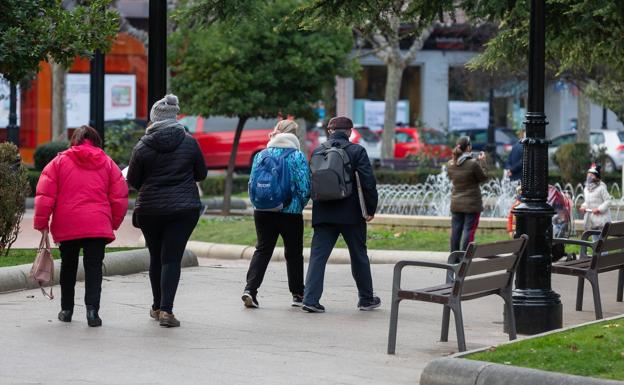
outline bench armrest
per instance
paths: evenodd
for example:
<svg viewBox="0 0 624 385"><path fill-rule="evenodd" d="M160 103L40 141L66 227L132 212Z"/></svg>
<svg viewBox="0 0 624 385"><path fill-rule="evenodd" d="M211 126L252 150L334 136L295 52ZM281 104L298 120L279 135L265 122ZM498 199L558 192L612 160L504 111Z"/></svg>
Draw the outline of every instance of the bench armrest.
<svg viewBox="0 0 624 385"><path fill-rule="evenodd" d="M590 236L595 235L599 235L603 232L600 230L587 230L582 233L581 240L589 240Z"/></svg>
<svg viewBox="0 0 624 385"><path fill-rule="evenodd" d="M393 297L397 291L400 290L401 280L402 271L404 267L410 266L423 267L444 269L447 270L447 276L446 281L449 282L450 277L452 277L456 272L458 265L454 264L450 264L438 263L434 262L422 261L404 260L396 263L394 267L393 280Z"/></svg>
<svg viewBox="0 0 624 385"><path fill-rule="evenodd" d="M422 267L439 268L449 270L454 272L456 268L454 264L449 264L433 262L424 261L420 261L404 260L405 261L400 261L395 264L395 272L402 269L407 266L417 266Z"/></svg>
<svg viewBox="0 0 624 385"><path fill-rule="evenodd" d="M589 247L593 249L595 245L595 242L588 241L584 240L579 240L563 238L553 238L553 244L566 244L584 246Z"/></svg>

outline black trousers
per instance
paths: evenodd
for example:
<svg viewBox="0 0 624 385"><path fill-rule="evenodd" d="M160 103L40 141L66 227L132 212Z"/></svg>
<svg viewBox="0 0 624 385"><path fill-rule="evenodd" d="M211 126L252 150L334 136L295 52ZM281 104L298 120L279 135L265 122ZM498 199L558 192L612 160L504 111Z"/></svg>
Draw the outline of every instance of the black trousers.
<svg viewBox="0 0 624 385"><path fill-rule="evenodd" d="M314 227L314 233L312 241L310 260L306 277L305 285L304 305L318 305L323 292L325 270L327 262L339 236L342 235L348 247L351 263L352 274L357 286L359 299L368 300L373 298L373 286L370 263L367 253L367 225L363 220L355 224L319 224Z"/></svg>
<svg viewBox="0 0 624 385"><path fill-rule="evenodd" d="M303 216L299 214L293 214L276 212L254 211L254 218L257 237L256 249L250 263L247 275L247 283L245 289L255 295L263 280L279 236L281 235L284 242L289 290L294 295L303 295L304 291L303 276Z"/></svg>
<svg viewBox="0 0 624 385"><path fill-rule="evenodd" d="M181 260L189 238L197 223L200 215L199 210L194 210L165 215L145 215L137 214L136 219L144 235L150 254L150 267L149 274L153 297L153 303L152 307L155 311L159 309L171 313L173 309L173 305L181 273Z"/></svg>
<svg viewBox="0 0 624 385"><path fill-rule="evenodd" d="M465 251L469 243L474 241L476 231L478 227L480 217L480 213L462 213L452 212L452 223L450 247L451 251Z"/></svg>
<svg viewBox="0 0 624 385"><path fill-rule="evenodd" d="M83 249L83 262L85 274L85 295L84 299L85 305L94 307L99 311L101 293L102 275L102 264L104 257L107 240L103 238L85 238L65 241L60 242L59 248L61 256L61 269L60 274L61 296L61 306L62 310L73 310L74 304L76 279L78 267L80 250Z"/></svg>

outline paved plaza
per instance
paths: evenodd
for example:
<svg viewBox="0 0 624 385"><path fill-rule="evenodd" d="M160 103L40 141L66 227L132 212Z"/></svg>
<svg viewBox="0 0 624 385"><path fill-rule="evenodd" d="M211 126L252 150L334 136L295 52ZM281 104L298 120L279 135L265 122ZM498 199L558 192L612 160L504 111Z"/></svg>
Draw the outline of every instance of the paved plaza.
<svg viewBox="0 0 624 385"><path fill-rule="evenodd" d="M403 302L400 316L397 355L389 356L386 352L392 265L373 265L373 275L377 292L383 300L382 308L371 313L356 310L356 292L348 265L328 265L325 292L322 302L327 308L326 314L308 314L290 306L284 263L271 263L259 297L261 310L243 309L240 297L247 266L247 261L200 260L200 267L184 269L174 311L183 323L180 329L164 329L148 317L150 292L147 274L105 277L101 314L105 326L89 329L84 318L84 306L77 306L72 324L63 324L55 319L60 306L58 298L51 302L43 298L38 290L0 294L0 306L3 322L0 337L0 384L347 384L417 384L421 372L428 361L457 351L453 326L448 343L438 342L441 307L425 303ZM507 336L502 332L502 300L490 298L467 302L464 307L468 348L473 349L505 341ZM594 320L590 294L586 295L585 312L573 311L575 279L555 277L555 289L563 296L565 325ZM605 317L624 313L624 304L615 302L615 273L600 275ZM417 287L440 283L442 272L412 268L404 277L405 287ZM84 285L78 282L76 304L81 304Z"/></svg>

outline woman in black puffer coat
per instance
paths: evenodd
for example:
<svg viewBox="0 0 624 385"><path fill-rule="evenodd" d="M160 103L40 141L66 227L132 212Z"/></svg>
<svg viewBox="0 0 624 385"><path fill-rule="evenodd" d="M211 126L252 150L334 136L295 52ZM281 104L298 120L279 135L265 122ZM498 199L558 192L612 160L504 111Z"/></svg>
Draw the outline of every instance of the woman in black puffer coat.
<svg viewBox="0 0 624 385"><path fill-rule="evenodd" d="M205 179L207 171L202 153L196 140L186 133L185 129L176 119L179 112L178 100L175 95L168 95L153 105L150 114L151 124L134 149L132 155L127 176L128 183L138 191L135 208L135 225L142 229L150 254L150 269L149 273L153 296L153 303L149 316L159 321L161 326L170 327L178 327L180 323L173 314L173 304L180 277L181 261L187 242L200 217L201 203L196 182Z"/></svg>

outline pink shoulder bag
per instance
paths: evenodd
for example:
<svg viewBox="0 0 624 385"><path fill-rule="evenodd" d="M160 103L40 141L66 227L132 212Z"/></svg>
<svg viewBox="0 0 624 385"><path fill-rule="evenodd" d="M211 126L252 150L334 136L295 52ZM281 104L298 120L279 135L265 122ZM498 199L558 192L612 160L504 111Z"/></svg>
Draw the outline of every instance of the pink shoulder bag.
<svg viewBox="0 0 624 385"><path fill-rule="evenodd" d="M50 293L48 294L43 287L44 284L49 284L53 283L54 277L54 262L51 254L49 236L48 232L44 232L42 236L37 253L37 255L30 272L30 277L36 281L37 281L44 296L51 300L54 298L52 287L50 287Z"/></svg>

